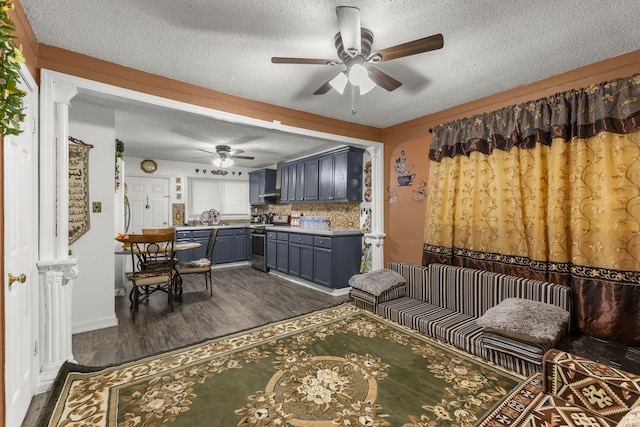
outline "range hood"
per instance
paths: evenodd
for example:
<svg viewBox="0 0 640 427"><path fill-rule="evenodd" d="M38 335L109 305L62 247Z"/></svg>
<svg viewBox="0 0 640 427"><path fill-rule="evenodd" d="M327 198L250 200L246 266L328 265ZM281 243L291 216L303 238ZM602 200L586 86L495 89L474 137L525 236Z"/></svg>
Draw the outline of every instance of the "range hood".
<svg viewBox="0 0 640 427"><path fill-rule="evenodd" d="M280 161L276 166L276 171L275 188L265 192L264 194L259 194L258 197L265 198L271 198L269 199L278 198L281 196L281 172L282 164Z"/></svg>
<svg viewBox="0 0 640 427"><path fill-rule="evenodd" d="M281 191L278 187L277 189L273 189L272 191L266 192L262 194L259 194L258 197L265 198L275 198L280 197L281 193Z"/></svg>

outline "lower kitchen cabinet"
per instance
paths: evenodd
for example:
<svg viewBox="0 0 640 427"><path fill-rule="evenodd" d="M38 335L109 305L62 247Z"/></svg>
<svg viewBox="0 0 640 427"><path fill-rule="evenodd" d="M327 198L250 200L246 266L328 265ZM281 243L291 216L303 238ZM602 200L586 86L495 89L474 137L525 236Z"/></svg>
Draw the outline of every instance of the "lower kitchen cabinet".
<svg viewBox="0 0 640 427"><path fill-rule="evenodd" d="M273 269L277 269L277 232L267 232L266 245L266 264L268 268Z"/></svg>
<svg viewBox="0 0 640 427"><path fill-rule="evenodd" d="M314 236L296 233L289 233L289 274L302 278L306 280L313 281L314 277L313 266L313 237Z"/></svg>
<svg viewBox="0 0 640 427"><path fill-rule="evenodd" d="M326 286L333 288L343 288L348 286L348 280L354 275L359 273L360 267L362 240L361 236L338 236L334 237L314 236L313 258L314 260L314 282Z"/></svg>
<svg viewBox="0 0 640 427"><path fill-rule="evenodd" d="M210 233L210 229L201 229L199 230L176 231L176 237L175 239L176 243L196 242L201 244L201 247L189 250L176 252L176 259L180 262L187 262L206 257L206 250Z"/></svg>
<svg viewBox="0 0 640 427"><path fill-rule="evenodd" d="M251 248L250 243L250 234L248 228L235 228L233 229L219 229L217 235L216 241L213 254L212 264L220 264L244 261L250 259ZM176 231L176 242L196 242L202 245L198 248L190 250L177 252L176 257L179 262L186 262L200 259L206 257L206 252L210 231L209 229L198 229L196 230L180 230Z"/></svg>
<svg viewBox="0 0 640 427"><path fill-rule="evenodd" d="M327 287L336 288L342 288L347 287L349 278L355 274L359 273L360 266L362 239L361 235L335 236L331 237L299 233L289 233L272 231L267 233L267 266L274 268L280 272L305 279Z"/></svg>
<svg viewBox="0 0 640 427"><path fill-rule="evenodd" d="M288 233L278 232L277 235L277 256L276 269L283 273L289 273L289 248Z"/></svg>
<svg viewBox="0 0 640 427"><path fill-rule="evenodd" d="M220 229L219 228L213 255L213 264L220 264L244 261L247 261L247 241L250 237L249 232L247 228L238 228L236 229Z"/></svg>
<svg viewBox="0 0 640 427"><path fill-rule="evenodd" d="M237 229L234 229L234 249L233 253L234 257L234 262L237 262L249 260L251 256L247 256L247 251L249 247L250 241L250 233L249 229L245 228L241 228Z"/></svg>

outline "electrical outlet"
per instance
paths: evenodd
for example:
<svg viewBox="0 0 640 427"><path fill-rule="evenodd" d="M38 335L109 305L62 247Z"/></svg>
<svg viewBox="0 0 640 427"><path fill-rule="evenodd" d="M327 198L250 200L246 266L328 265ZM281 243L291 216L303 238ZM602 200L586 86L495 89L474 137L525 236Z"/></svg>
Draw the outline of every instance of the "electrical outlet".
<svg viewBox="0 0 640 427"><path fill-rule="evenodd" d="M93 213L101 213L101 202L93 202Z"/></svg>

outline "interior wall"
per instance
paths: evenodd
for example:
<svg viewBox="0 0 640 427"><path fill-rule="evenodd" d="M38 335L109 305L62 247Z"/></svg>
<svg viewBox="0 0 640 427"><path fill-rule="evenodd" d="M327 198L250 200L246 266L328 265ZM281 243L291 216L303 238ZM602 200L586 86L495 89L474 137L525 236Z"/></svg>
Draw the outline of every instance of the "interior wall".
<svg viewBox="0 0 640 427"><path fill-rule="evenodd" d="M79 274L73 283L72 312L72 333L78 333L118 325L115 315L114 298L115 263L113 250L115 242L113 236L115 204L115 111L109 108L76 102L72 102L69 114L69 132L71 136L94 146L89 153L89 183L90 229L70 246L71 256L78 257ZM101 203L101 213L93 212L92 205L95 201Z"/></svg>
<svg viewBox="0 0 640 427"><path fill-rule="evenodd" d="M528 84L410 121L383 130L383 141L385 145L385 266L391 261L407 262L421 265L422 253L422 240L418 243L417 238L423 238L425 227L430 226L425 223L426 207L429 202L429 196L423 203L417 204L411 200L406 189L398 192L398 202L394 206L389 199L390 194L387 188L397 186L394 168L395 162L403 149L415 167L416 177L428 177L428 151L431 141L430 129L440 124L524 102L549 96L559 92L586 87L595 84L640 73L640 50L639 50L560 74L556 76Z"/></svg>
<svg viewBox="0 0 640 427"><path fill-rule="evenodd" d="M427 129L426 134L421 129L411 132L396 132L385 138L385 185L384 189L385 200L384 227L386 235L385 242L385 265L392 261L421 265L422 247L424 240L423 226L425 221L426 205L428 201L427 187L428 179L428 152L431 139ZM410 185L400 185L401 175L396 167L400 162L396 162L404 157L407 166L413 165L408 176L415 175Z"/></svg>

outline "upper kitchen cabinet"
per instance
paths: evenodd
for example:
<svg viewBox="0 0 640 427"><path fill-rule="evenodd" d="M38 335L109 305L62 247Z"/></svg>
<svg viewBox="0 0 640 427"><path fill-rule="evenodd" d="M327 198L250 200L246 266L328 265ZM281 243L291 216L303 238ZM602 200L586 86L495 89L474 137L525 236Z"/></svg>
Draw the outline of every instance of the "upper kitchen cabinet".
<svg viewBox="0 0 640 427"><path fill-rule="evenodd" d="M275 202L276 176L276 170L272 169L262 169L250 172L249 173L249 197L251 205L260 205Z"/></svg>
<svg viewBox="0 0 640 427"><path fill-rule="evenodd" d="M320 155L289 162L281 166L281 202L286 203L320 201L327 202L362 202L363 149L352 147L347 147Z"/></svg>
<svg viewBox="0 0 640 427"><path fill-rule="evenodd" d="M319 168L318 173L319 177L318 200L335 202L339 201L358 202L362 202L363 149L352 147L347 147L319 157Z"/></svg>

